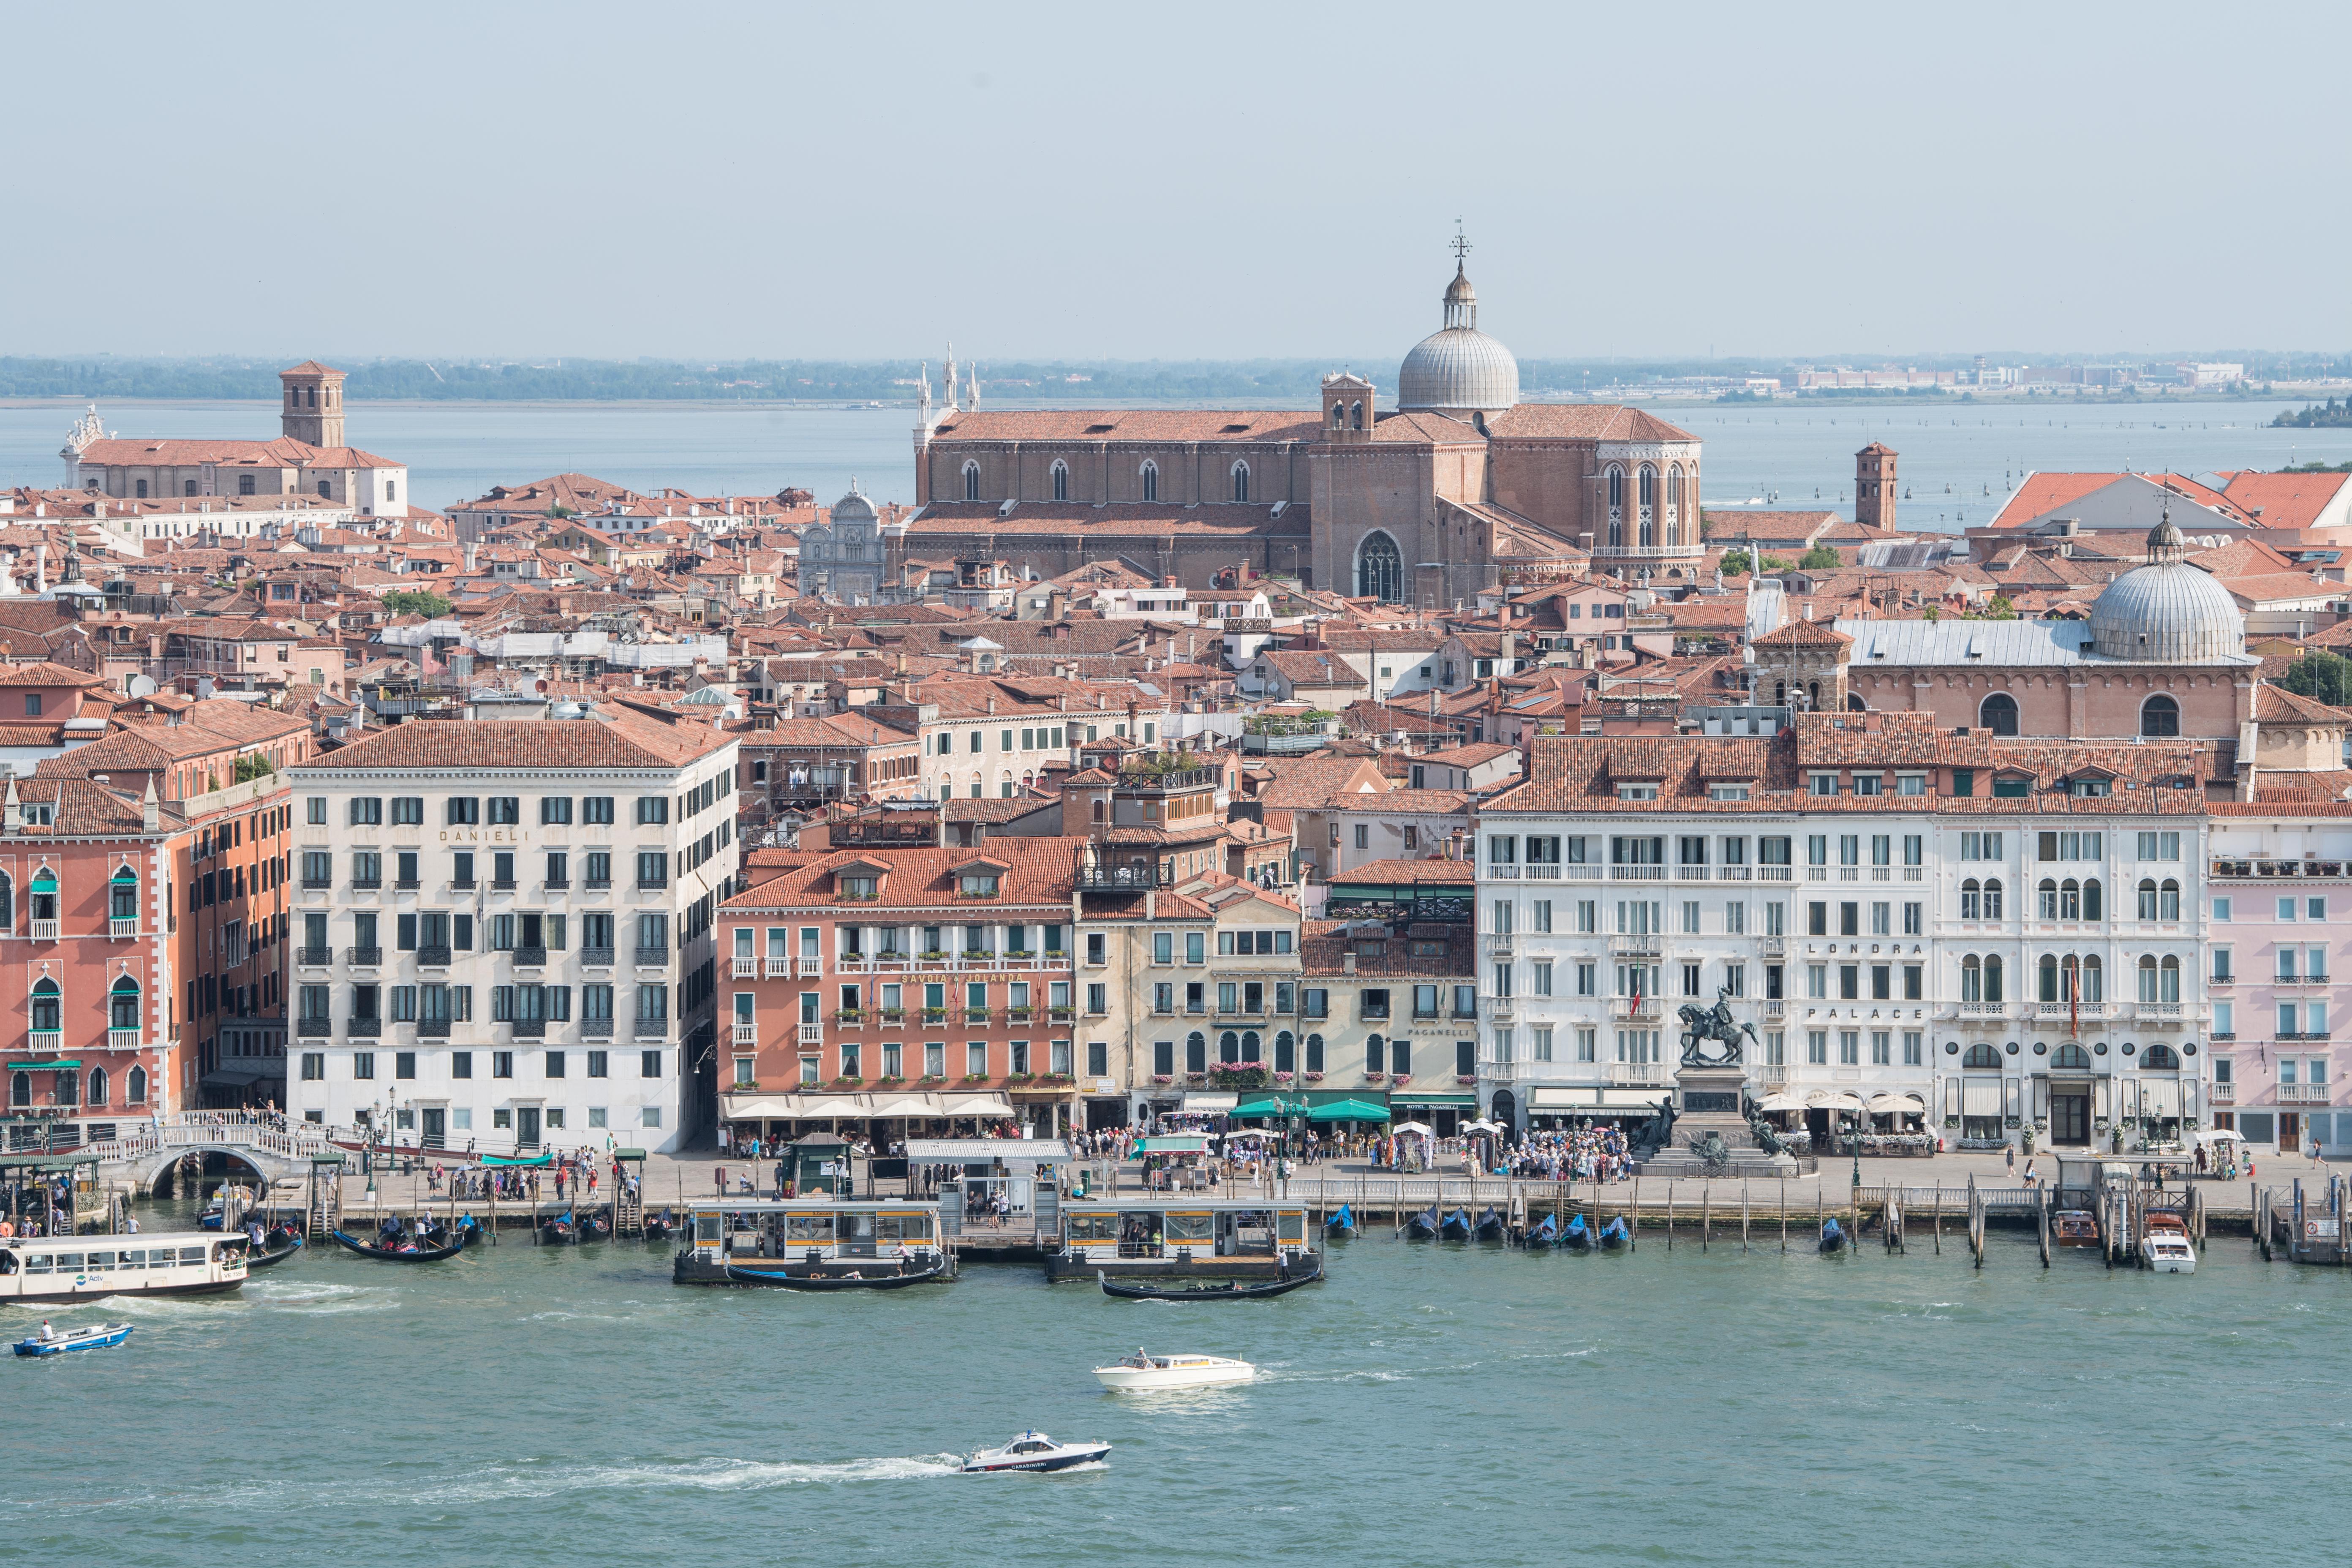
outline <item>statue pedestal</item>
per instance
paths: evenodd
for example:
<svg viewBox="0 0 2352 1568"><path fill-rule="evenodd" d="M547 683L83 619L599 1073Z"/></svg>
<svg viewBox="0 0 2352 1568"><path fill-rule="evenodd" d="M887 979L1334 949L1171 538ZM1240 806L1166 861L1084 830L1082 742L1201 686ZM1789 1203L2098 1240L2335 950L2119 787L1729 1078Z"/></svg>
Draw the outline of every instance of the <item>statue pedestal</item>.
<svg viewBox="0 0 2352 1568"><path fill-rule="evenodd" d="M1731 1150L1752 1150L1756 1142L1741 1109L1746 1073L1740 1067L1684 1067L1675 1073L1678 1114L1674 1130L1675 1143L1686 1149L1692 1138L1702 1138L1710 1131L1717 1133Z"/></svg>

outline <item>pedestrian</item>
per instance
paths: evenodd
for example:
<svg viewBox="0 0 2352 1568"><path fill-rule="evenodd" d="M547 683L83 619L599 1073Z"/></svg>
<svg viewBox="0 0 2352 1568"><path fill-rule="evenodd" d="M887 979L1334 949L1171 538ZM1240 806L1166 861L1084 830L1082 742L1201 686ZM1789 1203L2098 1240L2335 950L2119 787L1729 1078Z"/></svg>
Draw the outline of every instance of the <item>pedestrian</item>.
<svg viewBox="0 0 2352 1568"><path fill-rule="evenodd" d="M2014 1143L2004 1146L2006 1173L2013 1174L2016 1169L2016 1149Z"/></svg>

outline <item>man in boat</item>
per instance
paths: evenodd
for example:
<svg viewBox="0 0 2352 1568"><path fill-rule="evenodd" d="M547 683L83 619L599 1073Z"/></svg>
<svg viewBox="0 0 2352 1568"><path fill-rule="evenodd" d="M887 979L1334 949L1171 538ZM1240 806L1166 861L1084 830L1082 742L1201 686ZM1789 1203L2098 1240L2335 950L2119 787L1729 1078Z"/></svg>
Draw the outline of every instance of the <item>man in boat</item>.
<svg viewBox="0 0 2352 1568"><path fill-rule="evenodd" d="M44 1320L37 1337L44 1342L53 1342L58 1338L50 1321Z"/></svg>

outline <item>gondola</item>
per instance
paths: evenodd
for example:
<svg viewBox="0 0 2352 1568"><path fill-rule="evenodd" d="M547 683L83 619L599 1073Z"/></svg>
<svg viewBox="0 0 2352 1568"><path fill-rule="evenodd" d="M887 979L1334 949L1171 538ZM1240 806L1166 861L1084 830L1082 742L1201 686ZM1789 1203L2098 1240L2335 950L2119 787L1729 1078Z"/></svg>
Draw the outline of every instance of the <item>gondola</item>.
<svg viewBox="0 0 2352 1568"><path fill-rule="evenodd" d="M1593 1234L1583 1215L1580 1213L1572 1215L1559 1238L1559 1244L1573 1251L1581 1252L1591 1249L1594 1243Z"/></svg>
<svg viewBox="0 0 2352 1568"><path fill-rule="evenodd" d="M580 1239L578 1230L568 1216L549 1218L539 1226L539 1239L541 1245L564 1245L576 1243Z"/></svg>
<svg viewBox="0 0 2352 1568"><path fill-rule="evenodd" d="M1446 1215L1439 1227L1440 1239L1462 1240L1466 1241L1472 1237L1472 1223L1465 1210L1458 1208Z"/></svg>
<svg viewBox="0 0 2352 1568"><path fill-rule="evenodd" d="M1326 1237L1333 1238L1352 1238L1357 1235L1358 1229L1350 1206L1343 1203L1341 1208L1326 1222Z"/></svg>
<svg viewBox="0 0 2352 1568"><path fill-rule="evenodd" d="M1494 1205L1489 1205L1476 1221L1474 1229L1475 1239L1485 1241L1498 1241L1507 1238L1507 1225Z"/></svg>
<svg viewBox="0 0 2352 1568"><path fill-rule="evenodd" d="M1523 1238L1523 1244L1527 1248L1538 1250L1551 1248L1558 1240L1559 1225L1557 1215L1546 1215L1528 1228Z"/></svg>
<svg viewBox="0 0 2352 1568"><path fill-rule="evenodd" d="M1097 1273L1103 1294L1118 1299L1183 1301L1223 1301L1273 1298L1322 1279L1320 1267L1309 1273L1256 1282L1228 1280L1213 1285L1199 1283L1172 1288L1112 1282L1101 1269Z"/></svg>
<svg viewBox="0 0 2352 1568"><path fill-rule="evenodd" d="M1620 1215L1610 1220L1600 1232L1599 1244L1603 1249L1615 1250L1626 1247L1630 1241L1630 1233L1623 1216Z"/></svg>
<svg viewBox="0 0 2352 1568"><path fill-rule="evenodd" d="M775 1287L813 1291L897 1289L942 1279L948 1275L945 1260L929 1268L908 1273L865 1274L860 1270L830 1273L813 1269L796 1273L784 1267L760 1268L728 1265L726 1274L730 1282L741 1285Z"/></svg>
<svg viewBox="0 0 2352 1568"><path fill-rule="evenodd" d="M643 1235L646 1241L667 1240L674 1234L675 1225L667 1216L651 1216L643 1221Z"/></svg>
<svg viewBox="0 0 2352 1568"><path fill-rule="evenodd" d="M246 1261L248 1271L272 1267L287 1259L304 1248L304 1243L299 1236L291 1236L282 1245L261 1251L248 1251ZM278 1233L272 1231L271 1236L276 1237Z"/></svg>
<svg viewBox="0 0 2352 1568"><path fill-rule="evenodd" d="M436 1261L456 1255L464 1247L465 1240L462 1235L450 1244L436 1247L419 1247L411 1251L392 1250L363 1242L337 1229L331 1233L336 1241L352 1252L376 1260L401 1263L419 1263Z"/></svg>
<svg viewBox="0 0 2352 1568"><path fill-rule="evenodd" d="M1819 1243L1819 1251L1824 1254L1837 1253L1845 1247L1848 1239L1839 1221L1832 1217L1824 1221L1822 1226Z"/></svg>
<svg viewBox="0 0 2352 1568"><path fill-rule="evenodd" d="M578 1239L583 1242L599 1241L610 1238L612 1229L610 1221L601 1214L591 1214L577 1223Z"/></svg>
<svg viewBox="0 0 2352 1568"><path fill-rule="evenodd" d="M1406 1222L1402 1228L1402 1235L1409 1239L1422 1240L1435 1239L1439 1234L1439 1222L1437 1209L1433 1205Z"/></svg>

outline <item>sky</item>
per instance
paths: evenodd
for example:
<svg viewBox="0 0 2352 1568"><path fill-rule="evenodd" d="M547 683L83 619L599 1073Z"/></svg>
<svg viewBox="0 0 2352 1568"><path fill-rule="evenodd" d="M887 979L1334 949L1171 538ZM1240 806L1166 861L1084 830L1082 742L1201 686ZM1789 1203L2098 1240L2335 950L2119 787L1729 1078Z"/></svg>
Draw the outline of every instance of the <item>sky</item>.
<svg viewBox="0 0 2352 1568"><path fill-rule="evenodd" d="M1383 365L1438 324L1456 218L1466 226L1484 326L1526 359L2334 348L2352 342L2352 297L2335 277L2352 243L2341 78L2352 6L2065 4L1908 5L404 5L397 6L113 5L99 36L82 7L13 5L0 21L13 74L0 179L19 237L0 251L0 354L756 358L991 360L1360 359Z"/></svg>

